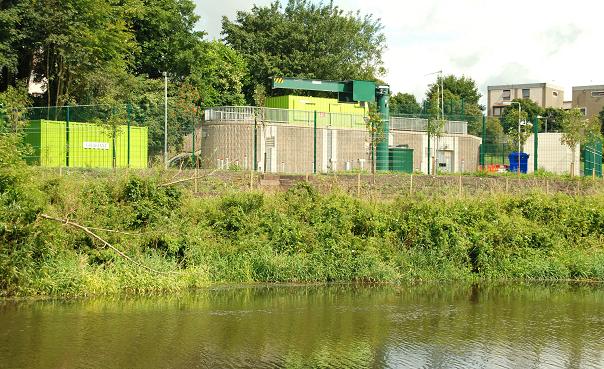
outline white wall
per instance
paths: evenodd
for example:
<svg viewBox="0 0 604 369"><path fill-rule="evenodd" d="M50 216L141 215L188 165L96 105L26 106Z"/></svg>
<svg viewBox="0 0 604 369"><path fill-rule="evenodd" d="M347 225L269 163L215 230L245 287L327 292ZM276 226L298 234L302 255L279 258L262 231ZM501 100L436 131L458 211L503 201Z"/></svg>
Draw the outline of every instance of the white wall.
<svg viewBox="0 0 604 369"><path fill-rule="evenodd" d="M569 174L572 160L572 152L570 148L560 142L563 133L538 133L538 169L544 169L545 171L560 174ZM528 168L528 173L534 172L534 137L532 134L527 140L523 151L529 155ZM580 148L578 144L575 151L575 165L574 170L576 176L580 175Z"/></svg>

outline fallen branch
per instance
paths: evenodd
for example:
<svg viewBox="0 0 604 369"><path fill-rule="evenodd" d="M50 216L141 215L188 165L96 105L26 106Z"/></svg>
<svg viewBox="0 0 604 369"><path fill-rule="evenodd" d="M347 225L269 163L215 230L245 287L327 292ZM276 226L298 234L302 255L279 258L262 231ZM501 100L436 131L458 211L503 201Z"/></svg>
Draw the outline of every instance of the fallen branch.
<svg viewBox="0 0 604 369"><path fill-rule="evenodd" d="M160 274L173 274L176 272L165 272L156 270L142 264L136 261L114 246L95 233L91 231L88 227L78 224L67 219L62 219L50 216L46 214L40 214L40 218L41 217L45 219L50 220L79 229L86 233L91 237L101 242L105 246L111 249L119 255L134 264L155 273Z"/></svg>
<svg viewBox="0 0 604 369"><path fill-rule="evenodd" d="M216 169L214 170L208 174L201 176L195 176L188 178L181 179L161 184L158 186L163 187L168 186L192 180L205 178L211 176L215 172L217 171Z"/></svg>

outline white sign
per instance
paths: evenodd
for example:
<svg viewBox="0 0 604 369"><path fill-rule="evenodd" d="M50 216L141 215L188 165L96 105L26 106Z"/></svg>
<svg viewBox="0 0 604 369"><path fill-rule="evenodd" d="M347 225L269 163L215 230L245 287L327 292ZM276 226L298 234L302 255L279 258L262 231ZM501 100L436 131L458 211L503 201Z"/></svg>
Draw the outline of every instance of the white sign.
<svg viewBox="0 0 604 369"><path fill-rule="evenodd" d="M105 150L109 150L109 143L105 142L84 142L83 144L83 148L86 149L92 149Z"/></svg>

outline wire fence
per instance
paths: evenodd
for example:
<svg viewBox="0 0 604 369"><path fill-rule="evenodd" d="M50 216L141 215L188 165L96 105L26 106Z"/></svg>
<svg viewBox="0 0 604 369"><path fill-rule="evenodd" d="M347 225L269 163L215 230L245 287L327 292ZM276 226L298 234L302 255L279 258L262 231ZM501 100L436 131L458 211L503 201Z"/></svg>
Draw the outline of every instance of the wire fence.
<svg viewBox="0 0 604 369"><path fill-rule="evenodd" d="M239 106L216 107L203 110L173 104L168 106L167 156L169 165L228 170L251 170L268 173L309 174L313 173L389 171L393 172L434 174L485 172L493 174L502 173L602 176L602 143L596 140L572 147L562 143L563 133L543 130L538 121L509 127L497 118L459 114L453 106L443 119L436 120L423 113L393 115L388 118L385 132L374 131L365 116L353 114ZM164 106L160 104L130 105L115 106L92 105L88 106L36 107L18 111L11 111L0 118L5 123L3 127L21 132L29 150L25 158L29 164L53 167L145 168L155 162L164 163L165 134L164 127Z"/></svg>

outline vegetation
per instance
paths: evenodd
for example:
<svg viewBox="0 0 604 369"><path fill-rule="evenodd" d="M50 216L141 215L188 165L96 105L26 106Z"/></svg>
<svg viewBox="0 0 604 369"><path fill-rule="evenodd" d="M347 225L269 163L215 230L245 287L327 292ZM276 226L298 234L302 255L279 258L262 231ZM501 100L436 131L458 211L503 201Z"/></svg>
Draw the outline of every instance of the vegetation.
<svg viewBox="0 0 604 369"><path fill-rule="evenodd" d="M421 107L413 94L398 92L400 93L395 94L390 97L390 113L393 115L410 115L419 114L421 111Z"/></svg>
<svg viewBox="0 0 604 369"><path fill-rule="evenodd" d="M434 99L438 100L440 91L441 81L443 86L444 112L448 119L462 119L468 121L468 133L481 136L482 124L481 118L484 107L479 104L479 100L481 96L475 82L472 78L464 76L458 77L454 75L448 75L446 76L438 77L434 84L431 85L426 93L426 100L433 104Z"/></svg>
<svg viewBox="0 0 604 369"><path fill-rule="evenodd" d="M570 171L571 175L574 175L576 162L575 163L576 150L578 146L586 144L595 140L600 140L601 136L600 132L601 126L598 116L589 119L584 116L579 109L575 108L564 112L562 119L562 124L563 134L561 138L561 143L569 147L572 153L572 159Z"/></svg>
<svg viewBox="0 0 604 369"><path fill-rule="evenodd" d="M40 170L32 172L19 161L20 154L10 135L1 136L0 197L0 286L1 295L79 295L127 292L153 292L183 290L220 282L297 282L459 280L604 279L604 249L600 241L604 234L604 199L601 195L580 197L564 195L492 196L483 198L403 196L393 201L370 202L335 191L322 194L306 184L297 185L285 193L233 192L222 190L222 194L211 198L197 198L180 185L162 186L161 172L143 176L125 172L114 175L91 172L61 176ZM127 260L81 229L45 218L41 215L72 221L86 227L135 261Z"/></svg>
<svg viewBox="0 0 604 369"><path fill-rule="evenodd" d="M520 104L522 113L521 117L521 121L532 123L539 116L544 116L544 110L535 102L529 99L514 99L511 104L504 109L502 115L502 122L505 132L518 131L518 104Z"/></svg>
<svg viewBox="0 0 604 369"><path fill-rule="evenodd" d="M385 48L385 40L381 22L370 15L363 16L358 12L346 12L331 2L319 3L303 0L290 0L283 6L280 1L275 1L267 6L255 6L249 11L239 11L234 21L224 17L222 23L223 33L226 43L242 55L248 66L249 77L245 83L244 90L248 101L253 103L253 95L257 85L268 86L269 78L275 76L295 76L301 78L336 80L360 79L365 80L376 80L384 74L382 55Z"/></svg>

